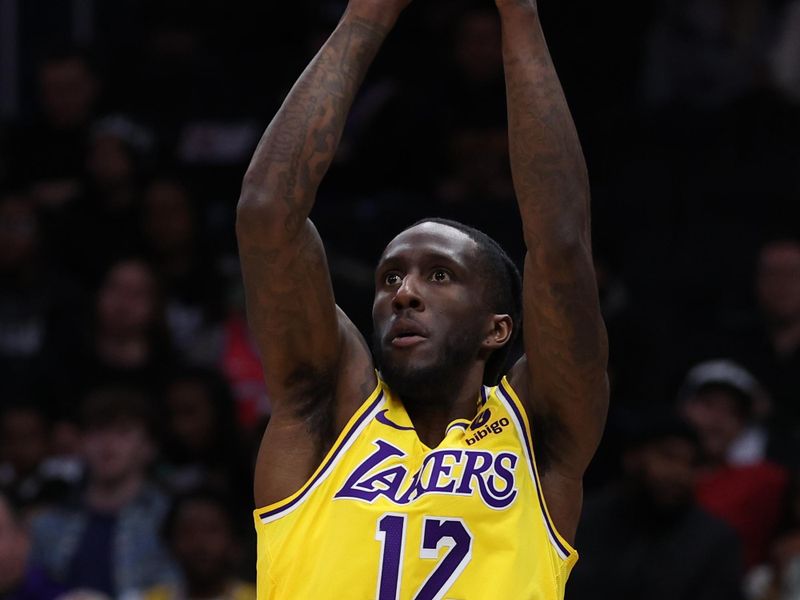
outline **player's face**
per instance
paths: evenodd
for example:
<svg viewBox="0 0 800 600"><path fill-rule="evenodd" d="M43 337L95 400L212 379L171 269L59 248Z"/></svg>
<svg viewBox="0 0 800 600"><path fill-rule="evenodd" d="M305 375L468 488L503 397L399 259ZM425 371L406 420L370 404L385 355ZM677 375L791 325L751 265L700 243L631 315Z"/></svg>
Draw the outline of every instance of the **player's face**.
<svg viewBox="0 0 800 600"><path fill-rule="evenodd" d="M476 268L478 246L469 236L454 228L436 223L423 223L400 234L387 246L376 271L376 293L373 308L376 354L386 382L400 393L403 385L417 379L421 386L437 377L455 374L478 358L482 341L492 330L491 315L483 303L484 289Z"/></svg>

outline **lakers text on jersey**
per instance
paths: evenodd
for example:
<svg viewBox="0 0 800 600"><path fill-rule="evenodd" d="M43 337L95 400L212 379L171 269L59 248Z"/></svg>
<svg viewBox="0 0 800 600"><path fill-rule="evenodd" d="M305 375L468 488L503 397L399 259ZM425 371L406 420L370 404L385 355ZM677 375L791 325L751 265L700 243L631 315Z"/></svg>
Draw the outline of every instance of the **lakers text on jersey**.
<svg viewBox="0 0 800 600"><path fill-rule="evenodd" d="M474 421L453 421L439 447L429 449L419 439L401 402L381 383L353 417L310 480L294 496L254 512L258 538L258 599L265 600L562 600L566 579L578 556L556 530L549 518L537 473L528 419L523 406L505 378L498 387L482 388Z"/></svg>

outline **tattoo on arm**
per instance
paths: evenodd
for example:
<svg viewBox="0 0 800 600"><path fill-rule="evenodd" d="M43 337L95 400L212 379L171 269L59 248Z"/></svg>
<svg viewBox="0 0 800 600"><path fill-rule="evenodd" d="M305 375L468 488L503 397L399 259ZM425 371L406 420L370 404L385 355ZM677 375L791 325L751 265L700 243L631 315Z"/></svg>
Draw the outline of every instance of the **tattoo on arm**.
<svg viewBox="0 0 800 600"><path fill-rule="evenodd" d="M294 404L302 414L313 412L306 399L316 406L322 406L323 388L332 393L341 345L341 330L322 242L308 218L320 183L332 161L344 128L348 112L363 80L389 29L347 12L336 29L296 83L260 141L244 179L237 221L237 227L245 284L250 325L257 339L268 384L279 395L303 396Z"/></svg>
<svg viewBox="0 0 800 600"><path fill-rule="evenodd" d="M285 209L284 227L289 237L296 234L311 211L317 188L332 161L344 128L348 112L369 67L389 31L363 19L352 17L343 20L295 85L261 140L248 170L249 192L257 196L268 192L272 198L279 198Z"/></svg>
<svg viewBox="0 0 800 600"><path fill-rule="evenodd" d="M548 421L548 446L554 446L551 454L569 463L571 473L580 473L592 455L603 425L607 403L605 376L607 357L607 340L601 316L591 253L588 174L576 130L544 38L533 2L520 0L501 14L503 25L503 48L508 103L510 151L514 184L521 214L528 253L524 278L524 335L531 394L528 403Z"/></svg>

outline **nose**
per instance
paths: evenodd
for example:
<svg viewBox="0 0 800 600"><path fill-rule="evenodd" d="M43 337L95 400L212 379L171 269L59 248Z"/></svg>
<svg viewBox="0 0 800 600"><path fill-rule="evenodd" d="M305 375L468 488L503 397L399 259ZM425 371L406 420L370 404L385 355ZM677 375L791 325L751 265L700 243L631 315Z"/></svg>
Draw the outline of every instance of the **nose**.
<svg viewBox="0 0 800 600"><path fill-rule="evenodd" d="M410 275L406 275L398 288L392 301L392 306L395 312L399 312L406 309L410 309L418 311L424 310L424 303L420 294L414 277Z"/></svg>

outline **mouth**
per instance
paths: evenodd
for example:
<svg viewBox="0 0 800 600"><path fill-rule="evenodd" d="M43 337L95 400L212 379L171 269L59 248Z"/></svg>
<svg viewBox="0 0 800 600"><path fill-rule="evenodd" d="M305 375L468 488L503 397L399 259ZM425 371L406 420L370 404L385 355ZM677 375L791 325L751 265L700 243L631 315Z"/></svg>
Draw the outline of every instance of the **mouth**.
<svg viewBox="0 0 800 600"><path fill-rule="evenodd" d="M407 335L395 337L391 341L391 346L398 348L407 348L424 342L427 338L417 335Z"/></svg>
<svg viewBox="0 0 800 600"><path fill-rule="evenodd" d="M409 319L399 319L393 324L388 333L387 338L392 346L396 348L408 348L422 343L428 339L428 332L423 326L416 322Z"/></svg>

